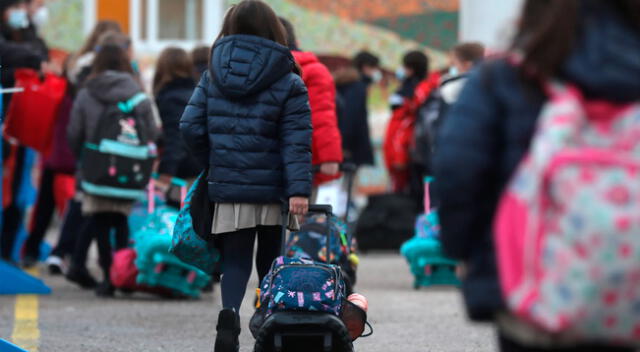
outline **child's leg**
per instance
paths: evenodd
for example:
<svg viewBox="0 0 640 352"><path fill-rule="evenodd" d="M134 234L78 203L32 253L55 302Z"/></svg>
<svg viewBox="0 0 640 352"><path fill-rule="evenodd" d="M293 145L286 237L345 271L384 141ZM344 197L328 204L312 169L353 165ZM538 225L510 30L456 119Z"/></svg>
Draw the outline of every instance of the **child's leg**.
<svg viewBox="0 0 640 352"><path fill-rule="evenodd" d="M251 276L253 251L256 233L256 228L251 228L221 235L222 259L223 259L222 270L221 291L223 308L234 308L238 313L244 297L248 281Z"/></svg>
<svg viewBox="0 0 640 352"><path fill-rule="evenodd" d="M281 236L281 226L262 226L258 228L258 247L256 261L257 270L260 282L268 273L271 267L273 260L277 258L280 254Z"/></svg>
<svg viewBox="0 0 640 352"><path fill-rule="evenodd" d="M82 223L80 231L76 240L71 262L74 269L81 270L86 270L86 263L89 250L92 241L94 237L97 239L100 232L108 232L108 228L105 229L99 226L99 214L94 214L86 217L86 220Z"/></svg>
<svg viewBox="0 0 640 352"><path fill-rule="evenodd" d="M128 218L123 214L113 214L112 225L115 229L115 241L116 251L124 248L128 247L130 234L128 222Z"/></svg>
<svg viewBox="0 0 640 352"><path fill-rule="evenodd" d="M111 229L113 228L113 222L119 214L111 213L98 213L93 215L94 223L99 255L99 263L104 275L104 281L109 281L109 272L112 261L112 248L110 238Z"/></svg>

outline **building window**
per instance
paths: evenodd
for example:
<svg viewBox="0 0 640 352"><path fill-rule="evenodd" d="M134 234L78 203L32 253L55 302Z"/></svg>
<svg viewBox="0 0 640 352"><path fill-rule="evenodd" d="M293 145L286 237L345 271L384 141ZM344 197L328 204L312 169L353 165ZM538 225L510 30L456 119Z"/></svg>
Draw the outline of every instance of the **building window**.
<svg viewBox="0 0 640 352"><path fill-rule="evenodd" d="M158 6L159 14L159 23L163 23L158 29L158 38L161 40L202 40L202 17L203 0L159 0Z"/></svg>
<svg viewBox="0 0 640 352"><path fill-rule="evenodd" d="M215 37L222 21L224 0L130 0L131 36L137 51L157 52L170 45L190 48L198 44L205 43L210 44Z"/></svg>

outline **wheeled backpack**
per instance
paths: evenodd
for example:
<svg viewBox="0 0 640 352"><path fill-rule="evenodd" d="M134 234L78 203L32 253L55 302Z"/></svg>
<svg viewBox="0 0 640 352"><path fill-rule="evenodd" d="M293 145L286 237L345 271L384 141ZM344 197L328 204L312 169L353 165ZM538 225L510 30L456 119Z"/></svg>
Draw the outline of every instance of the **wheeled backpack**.
<svg viewBox="0 0 640 352"><path fill-rule="evenodd" d="M123 249L115 253L113 264L111 268L111 279L115 287L124 292L147 292L166 297L179 297L198 298L202 290L211 280L209 275L195 266L184 263L174 254L169 251L172 244L172 235L180 210L166 204L150 190L147 202L138 203L134 208L129 220L131 235L131 247ZM171 182L180 187L185 187L185 181L175 179ZM154 182L151 182L149 188L154 189Z"/></svg>
<svg viewBox="0 0 640 352"><path fill-rule="evenodd" d="M141 118L135 114L135 107L147 98L144 93L138 93L127 101L107 105L99 119L94 132L85 144L81 162L82 179L81 186L83 191L91 195L109 198L136 200L144 199L146 187L150 178L157 152L156 147L149 135L149 128Z"/></svg>
<svg viewBox="0 0 640 352"><path fill-rule="evenodd" d="M293 258L279 257L274 262L271 270L263 280L260 286L258 307L250 323L250 329L256 340L254 352L279 352L317 349L324 352L349 352L353 350L351 337L347 327L340 317L346 301L346 289L340 268L335 265L317 262L309 258ZM332 215L331 206L309 206L309 213L321 213L328 217ZM283 241L282 254L286 250L284 244L286 233L283 228ZM327 242L327 249L332 246Z"/></svg>

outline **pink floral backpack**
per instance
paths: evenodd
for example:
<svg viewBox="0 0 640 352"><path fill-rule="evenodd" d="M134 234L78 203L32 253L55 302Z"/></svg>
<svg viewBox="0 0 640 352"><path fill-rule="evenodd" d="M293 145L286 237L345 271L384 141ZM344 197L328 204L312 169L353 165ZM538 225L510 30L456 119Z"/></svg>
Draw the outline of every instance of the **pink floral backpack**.
<svg viewBox="0 0 640 352"><path fill-rule="evenodd" d="M549 100L543 108L530 149L502 196L495 221L495 241L502 290L510 311L517 316L551 333L561 333L583 339L629 343L640 343L640 103L620 105L605 101L586 101L578 89L558 83L549 86Z"/></svg>

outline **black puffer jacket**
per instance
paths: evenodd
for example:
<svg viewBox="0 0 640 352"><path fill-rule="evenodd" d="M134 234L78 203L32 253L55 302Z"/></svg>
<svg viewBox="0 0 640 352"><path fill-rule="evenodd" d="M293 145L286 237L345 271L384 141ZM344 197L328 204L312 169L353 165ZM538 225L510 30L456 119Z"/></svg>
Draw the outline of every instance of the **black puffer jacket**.
<svg viewBox="0 0 640 352"><path fill-rule="evenodd" d="M187 78L177 78L168 83L160 89L155 98L162 123L163 134L161 139L163 143L163 151L161 157L159 168L159 173L185 179L196 178L203 168L189 151L187 146L180 133L179 125L180 119L193 93L195 86L193 79Z"/></svg>
<svg viewBox="0 0 640 352"><path fill-rule="evenodd" d="M492 225L498 200L503 189L528 149L545 96L540 90L523 81L517 69L505 60L485 64L471 74L457 102L452 107L440 131L434 163L436 180L434 190L440 203L439 212L442 229L442 241L447 254L468 264L468 274L463 286L466 305L472 318L480 320L491 319L495 312L503 308L495 261ZM607 2L591 1L585 9L580 40L562 68L562 79L578 86L588 97L619 102L640 101L640 36L636 30L624 25L608 7Z"/></svg>
<svg viewBox="0 0 640 352"><path fill-rule="evenodd" d="M184 139L197 158L210 166L209 179L210 201L222 203L234 202L251 203L279 203L283 197L309 196L311 192L311 116L306 88L301 78L293 72L295 63L289 49L270 40L248 35L232 35L220 40L213 46L211 70L203 75L180 121L180 126Z"/></svg>

